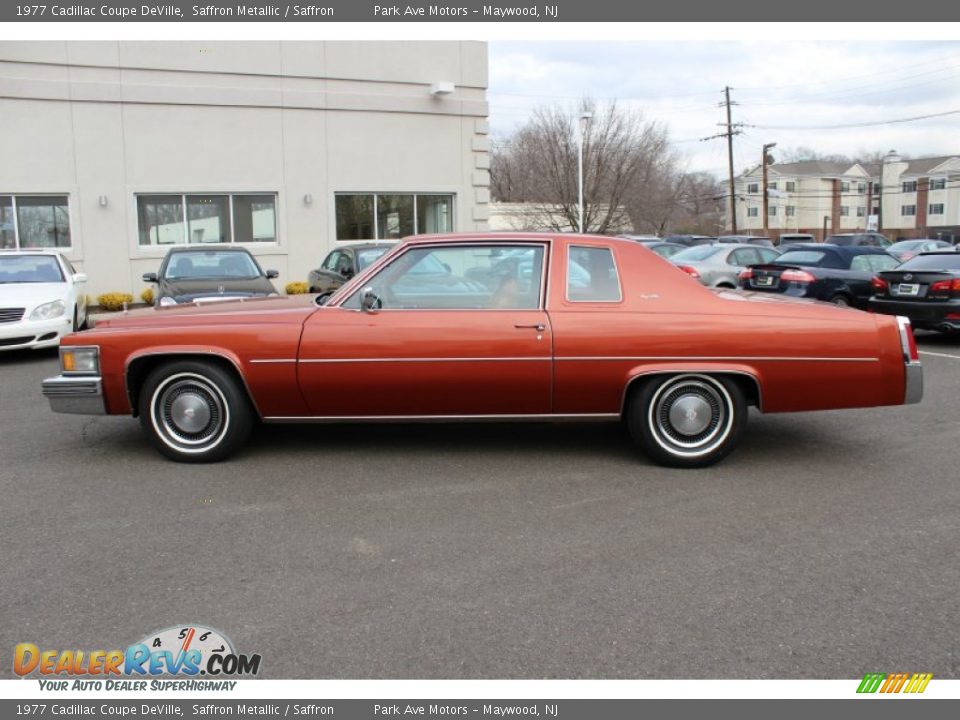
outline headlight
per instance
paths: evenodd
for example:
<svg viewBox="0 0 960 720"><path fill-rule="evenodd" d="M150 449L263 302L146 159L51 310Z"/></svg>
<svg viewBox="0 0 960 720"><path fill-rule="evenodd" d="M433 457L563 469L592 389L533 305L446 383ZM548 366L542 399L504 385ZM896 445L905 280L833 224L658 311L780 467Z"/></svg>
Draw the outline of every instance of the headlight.
<svg viewBox="0 0 960 720"><path fill-rule="evenodd" d="M170 306L179 304L173 297L165 296L160 298L159 303L160 306Z"/></svg>
<svg viewBox="0 0 960 720"><path fill-rule="evenodd" d="M60 351L61 370L65 374L88 375L99 375L99 348L95 346L61 346Z"/></svg>
<svg viewBox="0 0 960 720"><path fill-rule="evenodd" d="M39 306L32 311L28 320L50 320L61 316L65 314L66 308L64 302L60 300L46 303Z"/></svg>

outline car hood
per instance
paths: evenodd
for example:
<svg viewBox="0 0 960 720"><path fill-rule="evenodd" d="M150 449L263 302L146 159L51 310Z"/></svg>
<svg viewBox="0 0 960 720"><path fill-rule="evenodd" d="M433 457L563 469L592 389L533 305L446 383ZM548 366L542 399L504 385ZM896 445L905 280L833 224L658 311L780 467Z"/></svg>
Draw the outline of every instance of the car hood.
<svg viewBox="0 0 960 720"><path fill-rule="evenodd" d="M221 278L161 280L158 284L158 290L157 297L172 297L179 302L188 302L197 298L223 296L236 297L249 297L257 295L269 295L277 292L270 281L264 277L256 278Z"/></svg>
<svg viewBox="0 0 960 720"><path fill-rule="evenodd" d="M0 307L8 308L15 307L24 307L28 312L39 305L57 300L65 300L68 289L67 282L59 283L8 283L0 284Z"/></svg>
<svg viewBox="0 0 960 720"><path fill-rule="evenodd" d="M95 329L120 329L140 327L165 327L181 325L215 325L269 323L302 323L306 316L319 309L312 294L287 296L239 298L209 303L192 303L162 307L152 307L127 312L98 316L95 321Z"/></svg>

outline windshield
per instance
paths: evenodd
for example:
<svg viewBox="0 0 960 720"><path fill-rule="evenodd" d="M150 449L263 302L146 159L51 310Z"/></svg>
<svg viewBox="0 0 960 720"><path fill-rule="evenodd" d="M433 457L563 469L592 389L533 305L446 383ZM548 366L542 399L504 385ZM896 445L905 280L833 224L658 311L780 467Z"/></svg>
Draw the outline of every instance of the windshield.
<svg viewBox="0 0 960 720"><path fill-rule="evenodd" d="M675 262L694 261L701 261L719 253L727 251L729 249L712 245L701 245L686 249L673 255L670 259Z"/></svg>
<svg viewBox="0 0 960 720"><path fill-rule="evenodd" d="M888 251L893 252L900 252L913 250L921 246L928 241L922 240L911 240L909 241L903 241L895 243L888 248Z"/></svg>
<svg viewBox="0 0 960 720"><path fill-rule="evenodd" d="M61 268L55 257L44 255L20 255L14 256L0 257L0 283L4 284L25 283L60 283L65 281Z"/></svg>
<svg viewBox="0 0 960 720"><path fill-rule="evenodd" d="M384 254L388 248L384 247L357 251L356 256L358 270L363 270Z"/></svg>
<svg viewBox="0 0 960 720"><path fill-rule="evenodd" d="M952 254L943 253L945 254L919 255L905 262L896 269L900 270L960 270L960 253Z"/></svg>
<svg viewBox="0 0 960 720"><path fill-rule="evenodd" d="M165 279L173 280L218 278L223 279L251 279L263 275L251 256L245 252L205 250L172 253L164 275Z"/></svg>

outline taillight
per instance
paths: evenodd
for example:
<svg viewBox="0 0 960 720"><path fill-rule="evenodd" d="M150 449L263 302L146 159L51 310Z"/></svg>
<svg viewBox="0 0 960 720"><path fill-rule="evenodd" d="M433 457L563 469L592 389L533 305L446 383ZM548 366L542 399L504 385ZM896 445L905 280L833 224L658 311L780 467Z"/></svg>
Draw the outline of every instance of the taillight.
<svg viewBox="0 0 960 720"><path fill-rule="evenodd" d="M871 284L874 290L878 293L886 293L889 288L888 282L881 278L877 276L871 279Z"/></svg>
<svg viewBox="0 0 960 720"><path fill-rule="evenodd" d="M787 269L782 272L780 278L781 282L813 283L816 279L812 274L801 270Z"/></svg>
<svg viewBox="0 0 960 720"><path fill-rule="evenodd" d="M690 266L686 265L679 265L678 268L690 275L695 279L699 279L700 275L698 271L694 268Z"/></svg>
<svg viewBox="0 0 960 720"><path fill-rule="evenodd" d="M960 294L960 278L954 278L956 279L939 281L931 284L929 289L929 293L934 294Z"/></svg>
<svg viewBox="0 0 960 720"><path fill-rule="evenodd" d="M753 272L751 268L746 268L739 273L739 280L748 280L753 278Z"/></svg>
<svg viewBox="0 0 960 720"><path fill-rule="evenodd" d="M897 320L900 334L902 351L907 362L919 362L919 357L918 350L913 333L910 321L907 317L901 316L897 316Z"/></svg>

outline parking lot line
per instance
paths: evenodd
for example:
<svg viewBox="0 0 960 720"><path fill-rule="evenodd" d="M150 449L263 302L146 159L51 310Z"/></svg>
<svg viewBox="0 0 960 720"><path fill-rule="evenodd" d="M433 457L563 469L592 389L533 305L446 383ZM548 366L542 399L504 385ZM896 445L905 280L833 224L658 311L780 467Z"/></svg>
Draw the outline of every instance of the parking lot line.
<svg viewBox="0 0 960 720"><path fill-rule="evenodd" d="M957 355L942 353L920 350L918 354L924 355L928 355L932 356L948 358L960 360L960 355Z"/></svg>

